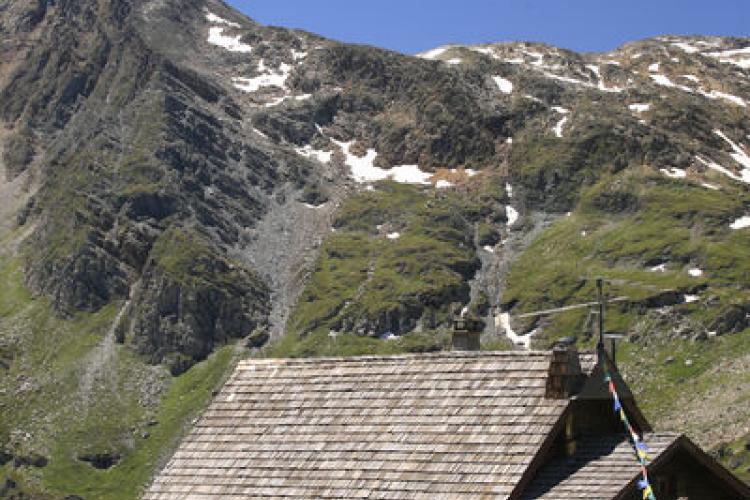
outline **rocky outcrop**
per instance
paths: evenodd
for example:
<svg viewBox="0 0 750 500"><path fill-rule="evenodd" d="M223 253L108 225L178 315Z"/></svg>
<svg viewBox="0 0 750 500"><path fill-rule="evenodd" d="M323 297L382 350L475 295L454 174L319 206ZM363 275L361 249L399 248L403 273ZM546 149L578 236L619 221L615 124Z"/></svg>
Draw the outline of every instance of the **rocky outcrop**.
<svg viewBox="0 0 750 500"><path fill-rule="evenodd" d="M8 180L12 180L25 171L31 162L34 156L34 152L33 139L28 131L19 131L7 138L3 149L3 156L2 160L5 165L5 175Z"/></svg>
<svg viewBox="0 0 750 500"><path fill-rule="evenodd" d="M750 327L750 304L730 304L722 308L722 309L709 327L710 330L714 331L719 335L735 333L740 332Z"/></svg>
<svg viewBox="0 0 750 500"><path fill-rule="evenodd" d="M734 139L748 134L738 104L747 82L703 52L690 61L673 39L646 41L605 54L577 54L538 44L501 44L479 47L452 47L433 57L416 58L374 48L341 44L298 31L260 26L214 0L107 1L7 2L1 6L0 119L10 132L3 142L3 162L10 178L32 167L42 187L17 219L36 228L26 247L26 280L34 292L51 297L57 314L96 310L113 301L131 299L121 338L156 363L167 359L176 370L206 356L216 344L262 330L264 319L271 310L274 336L283 331L340 199L355 192L340 142L351 142L350 154L375 154L374 167L417 165L424 171L469 168L484 173L470 183L458 182L459 198L471 199L481 184L504 202L460 209L469 222L459 229L477 237L445 242L473 255L446 266L454 279L473 280L480 264L476 252L497 253L504 267L521 248L504 248L532 230L531 214L562 214L579 206L615 217L640 211L644 202L637 184L601 184L631 170L702 169L699 158L733 161L728 144L714 132L720 122ZM498 302L499 284L469 287L452 285L403 297L399 303L359 310L336 303L334 328L374 334L411 331L425 322L425 304L444 312L452 301L465 303L482 292ZM199 255L206 266L175 270L157 249L175 227L191 232L180 252ZM682 79L692 63L697 74L682 86L659 85L658 70ZM745 42L712 38L699 43L720 50L736 49ZM230 50L210 38L219 30L242 49ZM647 308L681 301L677 293L656 298ZM730 318L717 329L735 329L740 323ZM394 273L404 275L405 265L395 258ZM265 338L261 332L249 344L255 347ZM655 69L645 61L658 58L662 66ZM425 230L427 241L438 236Z"/></svg>
<svg viewBox="0 0 750 500"><path fill-rule="evenodd" d="M204 359L218 346L224 345L231 339L243 338L266 326L269 300L267 287L250 272L224 258L208 243L195 234L183 229L169 229L157 242L137 286L132 293L133 298L118 328L118 341L131 343L137 351L155 363L166 362L174 376L180 374L196 362Z"/></svg>

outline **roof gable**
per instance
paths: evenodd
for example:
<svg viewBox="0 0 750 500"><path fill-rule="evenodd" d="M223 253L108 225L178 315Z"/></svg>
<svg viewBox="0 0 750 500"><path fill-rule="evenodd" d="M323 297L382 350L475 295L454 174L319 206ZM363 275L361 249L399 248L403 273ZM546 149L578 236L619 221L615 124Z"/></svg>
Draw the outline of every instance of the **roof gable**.
<svg viewBox="0 0 750 500"><path fill-rule="evenodd" d="M696 498L720 498L724 500L750 500L750 486L736 477L683 434L672 441L669 446L665 448L655 455L649 466L650 476L656 478L673 476L676 469L686 477L687 481L696 480L692 484L684 485L691 494L696 494ZM626 500L633 497L638 492L635 477L614 496L612 500ZM697 491L690 491L700 489L704 490L702 495Z"/></svg>
<svg viewBox="0 0 750 500"><path fill-rule="evenodd" d="M544 398L550 359L550 352L508 352L500 353L447 353L405 356L298 360L251 360L243 361L143 498L150 499L188 498L213 494L225 498L276 496L293 496L299 498L445 498L508 497L566 409L569 400ZM583 357L584 370L591 368L592 357Z"/></svg>
<svg viewBox="0 0 750 500"><path fill-rule="evenodd" d="M629 418L639 432L651 432L652 428L638 406L634 396L628 385L623 379L616 366L610 359L607 353L602 348L597 355L597 360L585 382L581 390L575 396L576 401L612 401L612 396L609 392L608 383L605 379L605 371L602 363L607 363L609 374L616 389L621 402Z"/></svg>
<svg viewBox="0 0 750 500"><path fill-rule="evenodd" d="M592 492L596 492L597 498L613 498L619 494L624 487L637 479L639 469L634 457L632 445L623 434L606 436L583 436L579 438L576 454L572 456L554 458L541 468L521 497L524 500L530 500L591 499ZM673 444L679 436L675 434L653 434L644 436L653 456L657 456Z"/></svg>
<svg viewBox="0 0 750 500"><path fill-rule="evenodd" d="M638 473L629 443L619 431L620 422L610 422L611 408L602 368L591 353L580 355L581 371L569 363L555 363L555 352L473 352L374 357L243 361L145 494L144 500L224 498L446 498L589 498L593 488L602 497L630 498ZM717 484L744 492L748 490L685 438L653 433L644 438L655 458L649 469L659 469L674 450L691 456L710 471ZM640 429L649 429L626 385L615 369L610 371L627 413L635 418ZM582 390L570 398L556 394L584 374ZM550 377L563 376L556 390L550 391ZM572 437L574 453L559 453L561 442L569 452ZM581 435L584 430L598 435Z"/></svg>

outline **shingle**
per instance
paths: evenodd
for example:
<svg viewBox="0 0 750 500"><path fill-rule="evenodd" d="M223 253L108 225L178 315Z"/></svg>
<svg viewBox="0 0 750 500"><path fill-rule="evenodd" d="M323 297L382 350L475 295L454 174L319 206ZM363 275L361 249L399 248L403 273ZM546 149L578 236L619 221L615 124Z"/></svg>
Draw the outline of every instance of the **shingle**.
<svg viewBox="0 0 750 500"><path fill-rule="evenodd" d="M623 487L639 474L639 468L630 442L623 436L597 437L582 437L578 443L576 453L573 457L554 459L540 469L521 498L527 500L589 499L593 490L599 498L611 498L618 494ZM670 446L679 436L675 434L646 434L643 441L649 446L651 458L655 458Z"/></svg>
<svg viewBox="0 0 750 500"><path fill-rule="evenodd" d="M551 356L548 352L511 352L503 353L449 353L387 357L341 358L298 360L244 360L145 495L145 499L220 498L461 498L504 497L510 493L567 405L567 400L545 399L545 384ZM593 367L593 357L581 356L585 372Z"/></svg>

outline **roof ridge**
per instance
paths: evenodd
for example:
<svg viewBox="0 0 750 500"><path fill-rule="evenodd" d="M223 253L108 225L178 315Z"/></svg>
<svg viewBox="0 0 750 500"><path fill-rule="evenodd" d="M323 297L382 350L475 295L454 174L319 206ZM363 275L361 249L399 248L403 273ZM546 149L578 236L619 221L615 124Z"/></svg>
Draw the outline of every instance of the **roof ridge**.
<svg viewBox="0 0 750 500"><path fill-rule="evenodd" d="M373 362L390 362L400 360L471 359L484 358L512 357L521 358L551 356L552 350L534 350L532 351L479 351L463 352L443 351L435 353L410 353L390 355L368 355L344 357L289 358L248 358L240 361L240 365L283 365L306 364L321 364L333 362L339 363L343 362L354 363L366 361ZM582 350L579 354L594 354Z"/></svg>

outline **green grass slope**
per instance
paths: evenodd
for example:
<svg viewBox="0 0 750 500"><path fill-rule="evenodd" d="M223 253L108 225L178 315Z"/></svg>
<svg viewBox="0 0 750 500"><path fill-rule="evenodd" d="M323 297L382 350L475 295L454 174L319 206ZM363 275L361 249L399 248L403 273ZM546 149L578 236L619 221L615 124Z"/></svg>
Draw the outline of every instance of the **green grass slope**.
<svg viewBox="0 0 750 500"><path fill-rule="evenodd" d="M582 191L578 206L569 216L561 218L540 236L520 256L511 269L502 302L516 314L585 302L595 299L595 277L604 277L609 297L626 296L629 300L607 307L605 330L626 333L626 339L620 345L619 362L647 415L657 428L685 432L708 449L719 449L717 455L736 473L747 480L747 424L750 420L750 372L750 332L747 328L747 313L750 302L750 229L732 230L729 224L749 210L750 200L746 189L724 182L717 191L683 179L672 180L644 169L623 172ZM534 342L540 347L547 347L558 337L574 336L582 346L593 347L589 310L581 309L519 322L526 331L540 326ZM690 269L702 269L702 276L690 275ZM663 263L664 271L653 270Z"/></svg>
<svg viewBox="0 0 750 500"><path fill-rule="evenodd" d="M496 179L489 180L471 188L469 196L459 190L435 190L388 182L380 183L373 191L365 191L351 198L342 206L334 223L335 231L325 241L310 279L288 323L288 334L266 353L270 356L308 356L334 354L345 355L434 350L446 347L448 340L446 326L452 318L451 304L470 304L469 281L480 266L475 249L476 241L487 237L488 227L504 219L504 189L496 185ZM381 341L376 338L389 332L396 334L409 333L393 340Z"/></svg>
<svg viewBox="0 0 750 500"><path fill-rule="evenodd" d="M16 482L23 491L44 498L58 498L75 494L87 499L134 499L149 480L160 461L166 459L192 419L207 403L213 390L221 383L237 356L233 346L224 347L180 377L170 378L163 367L147 366L126 347L107 343L107 339L117 313L116 306L108 306L96 314L78 314L68 321L52 317L47 299L33 299L23 285L19 259L5 256L0 258L0 360L4 364L0 368L0 445L17 458L0 467L0 479L4 475ZM81 457L115 456L116 466L100 471ZM20 459L30 459L44 457L44 467L15 463Z"/></svg>

